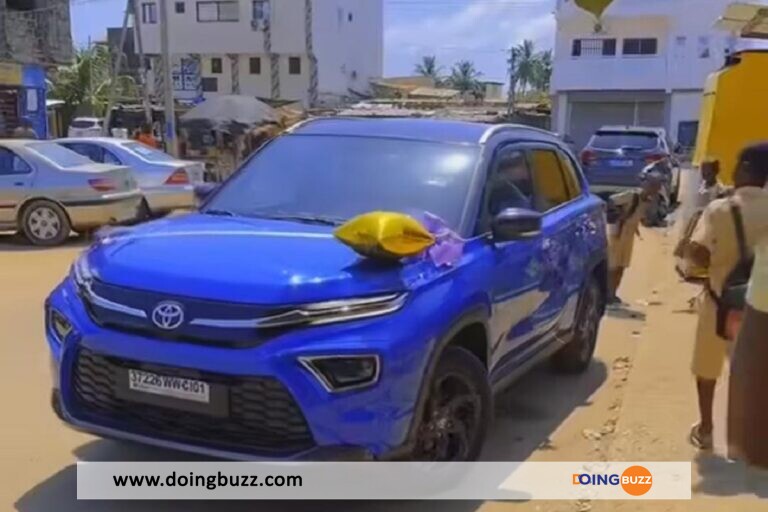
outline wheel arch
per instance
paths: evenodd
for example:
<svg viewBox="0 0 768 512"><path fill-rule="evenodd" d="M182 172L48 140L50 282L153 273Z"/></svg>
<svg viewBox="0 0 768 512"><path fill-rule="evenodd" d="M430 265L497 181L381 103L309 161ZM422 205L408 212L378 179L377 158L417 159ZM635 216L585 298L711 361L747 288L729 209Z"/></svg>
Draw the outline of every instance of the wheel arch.
<svg viewBox="0 0 768 512"><path fill-rule="evenodd" d="M23 202L18 205L15 212L16 216L17 226L19 230L23 230L22 219L25 211L30 205L36 201L47 201L55 204L62 209L71 227L72 223L72 220L66 207L59 201L46 196L32 196L23 200Z"/></svg>
<svg viewBox="0 0 768 512"><path fill-rule="evenodd" d="M406 438L401 446L384 455L383 459L397 459L408 453L414 444L419 422L426 404L429 386L442 353L449 347L457 346L467 350L477 357L489 372L490 353L489 330L489 311L486 305L478 304L469 309L456 320L434 344L420 385L419 391ZM476 336L482 336L478 342Z"/></svg>

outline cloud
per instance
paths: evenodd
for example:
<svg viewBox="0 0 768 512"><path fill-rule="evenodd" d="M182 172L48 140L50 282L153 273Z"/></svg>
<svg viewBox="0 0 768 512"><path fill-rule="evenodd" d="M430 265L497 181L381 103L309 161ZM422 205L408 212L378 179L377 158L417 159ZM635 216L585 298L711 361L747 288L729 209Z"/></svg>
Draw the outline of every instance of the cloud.
<svg viewBox="0 0 768 512"><path fill-rule="evenodd" d="M471 0L459 9L448 9L435 2L432 9L420 6L412 10L393 9L389 14L385 37L387 74L409 74L418 60L425 55L436 55L443 66L448 67L455 61L465 59L472 60L488 79L502 79L506 74L506 54L504 50L525 39L532 39L540 49L552 48L554 39L555 23L553 14L554 4L552 0L522 0L518 3L486 0Z"/></svg>

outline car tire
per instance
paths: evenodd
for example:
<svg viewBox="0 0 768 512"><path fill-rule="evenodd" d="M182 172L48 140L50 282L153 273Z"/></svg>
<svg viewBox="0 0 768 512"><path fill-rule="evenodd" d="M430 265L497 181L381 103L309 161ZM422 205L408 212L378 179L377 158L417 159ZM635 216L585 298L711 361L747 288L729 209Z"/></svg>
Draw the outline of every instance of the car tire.
<svg viewBox="0 0 768 512"><path fill-rule="evenodd" d="M151 220L152 216L152 213L146 200L147 199L142 199L137 211L135 223L139 223Z"/></svg>
<svg viewBox="0 0 768 512"><path fill-rule="evenodd" d="M56 203L46 200L36 200L27 205L21 213L19 221L19 228L33 245L47 247L60 245L68 238L71 231L71 224L65 211Z"/></svg>
<svg viewBox="0 0 768 512"><path fill-rule="evenodd" d="M586 371L592 360L595 351L600 322L603 314L605 303L604 295L596 279L590 278L585 284L581 293L573 329L573 336L570 342L552 356L551 361L552 366L557 372L572 374L582 373Z"/></svg>
<svg viewBox="0 0 768 512"><path fill-rule="evenodd" d="M459 347L448 347L441 355L428 386L426 400L421 419L416 427L416 440L410 459L420 461L472 461L478 458L482 449L493 414L492 397L485 367L471 352Z"/></svg>

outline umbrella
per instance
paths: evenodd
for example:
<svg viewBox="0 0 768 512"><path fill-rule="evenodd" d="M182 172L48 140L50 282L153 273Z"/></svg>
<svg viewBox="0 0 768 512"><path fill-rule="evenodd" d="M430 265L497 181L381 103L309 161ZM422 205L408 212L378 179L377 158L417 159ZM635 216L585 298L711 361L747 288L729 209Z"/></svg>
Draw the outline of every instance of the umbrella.
<svg viewBox="0 0 768 512"><path fill-rule="evenodd" d="M269 122L277 122L278 116L273 108L253 97L237 95L225 95L211 98L196 106L180 117L181 122L185 124L200 124L205 123L215 130L230 131L257 126Z"/></svg>

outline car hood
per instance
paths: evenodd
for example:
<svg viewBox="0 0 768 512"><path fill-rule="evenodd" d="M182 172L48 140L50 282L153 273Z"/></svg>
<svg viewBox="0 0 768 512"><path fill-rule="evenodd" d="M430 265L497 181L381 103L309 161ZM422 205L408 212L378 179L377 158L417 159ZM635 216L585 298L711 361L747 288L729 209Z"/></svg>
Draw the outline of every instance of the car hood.
<svg viewBox="0 0 768 512"><path fill-rule="evenodd" d="M292 222L257 219L216 217L199 214L191 215L149 223L135 228L121 229L102 235L86 255L91 270L97 278L109 284L176 295L222 301L262 304L295 304L403 291L413 284L414 276L422 275L418 269L424 262L417 261L406 264L380 263L364 259L333 237L333 228Z"/></svg>

